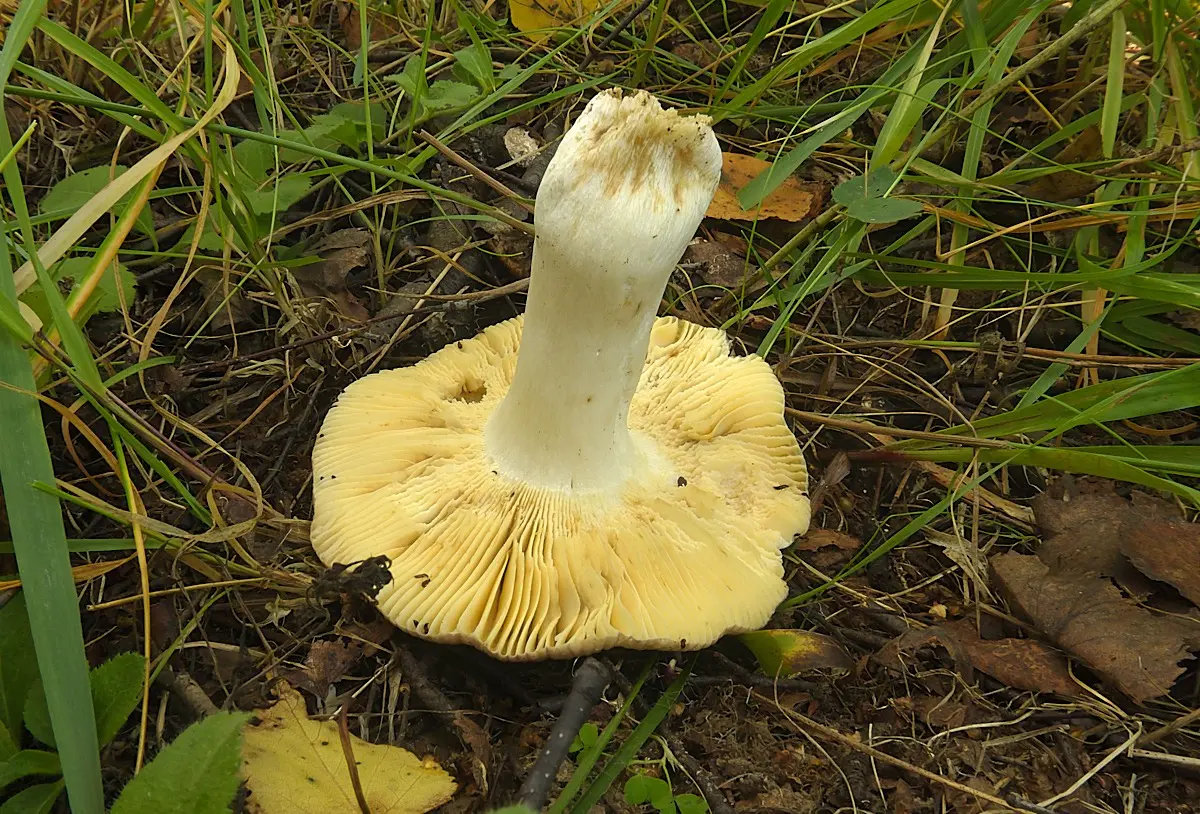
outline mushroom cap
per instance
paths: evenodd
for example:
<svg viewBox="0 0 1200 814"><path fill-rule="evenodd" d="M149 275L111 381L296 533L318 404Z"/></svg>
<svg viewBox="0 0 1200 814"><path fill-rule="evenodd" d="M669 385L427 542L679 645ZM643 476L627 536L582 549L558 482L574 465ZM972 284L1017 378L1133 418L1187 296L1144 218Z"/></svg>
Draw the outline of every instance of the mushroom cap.
<svg viewBox="0 0 1200 814"><path fill-rule="evenodd" d="M497 473L485 450L483 428L513 379L523 322L518 316L440 350L414 366L370 374L348 387L326 417L314 450L312 545L325 564L349 563L380 555L390 557L393 580L376 596L381 613L410 634L441 642L469 644L504 660L576 657L612 647L686 651L706 647L726 633L758 629L786 595L780 550L808 528L807 472L799 445L783 418L783 389L764 359L732 356L725 332L666 317L657 319L628 420L641 460L632 477L617 490L571 492L527 485Z"/></svg>

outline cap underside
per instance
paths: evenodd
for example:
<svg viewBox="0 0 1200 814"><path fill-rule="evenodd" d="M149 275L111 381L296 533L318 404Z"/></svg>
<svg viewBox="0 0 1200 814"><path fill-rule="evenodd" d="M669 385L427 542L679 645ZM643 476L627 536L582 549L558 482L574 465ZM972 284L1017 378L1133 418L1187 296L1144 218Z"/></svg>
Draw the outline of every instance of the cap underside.
<svg viewBox="0 0 1200 814"><path fill-rule="evenodd" d="M808 526L807 476L800 448L784 420L782 387L760 357L731 357L725 333L670 318L657 319L639 386L630 406L629 426L640 444L652 446L656 463L642 468L615 494L575 494L526 486L496 473L484 450L483 428L514 374L522 325L520 316L447 347L414 366L372 374L351 385L328 414L314 449L314 518L310 539L324 563L348 563L383 554L391 558L392 581L376 598L381 611L401 629L429 639L470 644L500 658L516 660L577 656L613 647L672 650L705 647L725 633L760 628L786 594L780 550Z"/></svg>

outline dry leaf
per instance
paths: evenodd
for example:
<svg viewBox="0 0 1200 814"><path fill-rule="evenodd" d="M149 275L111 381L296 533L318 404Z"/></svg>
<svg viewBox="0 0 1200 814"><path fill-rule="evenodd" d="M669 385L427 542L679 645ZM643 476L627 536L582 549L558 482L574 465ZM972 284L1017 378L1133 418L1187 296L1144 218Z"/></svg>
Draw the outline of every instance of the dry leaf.
<svg viewBox="0 0 1200 814"><path fill-rule="evenodd" d="M959 642L974 668L991 676L1009 687L1040 692L1051 692L1066 696L1078 695L1078 685L1071 677L1066 660L1062 654L1041 642L1029 639L1008 638L992 640L981 639L971 622L962 620L944 626L944 630Z"/></svg>
<svg viewBox="0 0 1200 814"><path fill-rule="evenodd" d="M1178 663L1188 657L1185 632L1180 623L1153 614L1125 598L1109 580L1091 575L1054 575L1042 561L1035 556L1007 553L991 559L993 573L1012 608L1058 645L1138 702L1166 695L1183 670Z"/></svg>
<svg viewBox="0 0 1200 814"><path fill-rule="evenodd" d="M982 552L976 544L956 533L950 534L930 529L925 529L926 538L940 547L949 559L963 570L977 590L985 594L989 594L986 563Z"/></svg>
<svg viewBox="0 0 1200 814"><path fill-rule="evenodd" d="M1060 201L1086 196L1103 184L1103 179L1090 173L1063 169L1035 179L1029 186L1030 196L1047 201ZM1054 158L1057 164L1066 165L1094 161L1103 157L1100 131L1098 127L1092 126L1080 132Z"/></svg>
<svg viewBox="0 0 1200 814"><path fill-rule="evenodd" d="M727 220L756 220L762 218L775 218L791 222L797 222L816 215L822 208L828 190L825 184L801 181L790 176L756 208L749 211L742 208L736 194L758 175L771 167L770 163L756 157L730 153L723 153L721 181L707 212L708 217Z"/></svg>
<svg viewBox="0 0 1200 814"><path fill-rule="evenodd" d="M526 32L569 25L589 15L601 5L600 0L510 0L509 5L511 21L514 27L521 32Z"/></svg>
<svg viewBox="0 0 1200 814"><path fill-rule="evenodd" d="M812 529L794 543L791 550L800 551L812 551L831 546L841 550L857 550L862 544L861 540L846 534L830 529Z"/></svg>
<svg viewBox="0 0 1200 814"><path fill-rule="evenodd" d="M325 297L334 302L339 313L360 322L367 320L370 316L365 307L347 290L346 281L350 272L366 264L370 255L371 236L368 230L357 228L339 230L328 235L317 248L316 252L321 259L315 263L293 268L293 274L305 297Z"/></svg>
<svg viewBox="0 0 1200 814"><path fill-rule="evenodd" d="M1142 520L1124 527L1121 550L1142 573L1173 586L1186 598L1200 606L1200 524L1168 520Z"/></svg>
<svg viewBox="0 0 1200 814"><path fill-rule="evenodd" d="M312 644L303 669L290 671L285 677L294 686L311 692L319 699L323 699L327 696L330 686L342 678L348 669L362 657L362 647L356 643L339 640L337 641L317 641Z"/></svg>
<svg viewBox="0 0 1200 814"><path fill-rule="evenodd" d="M1152 591L1152 585L1130 565L1121 551L1122 529L1131 524L1138 524L1152 520L1167 520L1179 517L1177 509L1170 504L1139 492L1134 492L1132 502L1116 494L1108 481L1091 487L1093 491L1081 494L1072 489L1059 498L1046 492L1033 501L1036 522L1048 536L1038 550L1038 557L1056 574L1081 574L1089 572L1111 577L1134 596L1146 596Z"/></svg>
<svg viewBox="0 0 1200 814"><path fill-rule="evenodd" d="M246 810L255 814L360 814L336 723L309 720L301 694L284 684L279 702L259 714L259 723L246 728L243 752L243 771L249 793ZM350 734L352 750L363 794L373 814L423 814L449 801L457 788L453 778L431 759L424 760L400 747L372 744Z"/></svg>
<svg viewBox="0 0 1200 814"><path fill-rule="evenodd" d="M686 247L682 262L688 264L694 264L696 273L706 284L732 290L740 289L747 272L747 264L744 255L739 254L730 246L722 242L696 239Z"/></svg>
<svg viewBox="0 0 1200 814"><path fill-rule="evenodd" d="M847 672L853 665L853 661L837 641L827 636L806 630L771 629L755 631L742 634L738 637L745 646L753 652L764 674L771 677L789 678L803 673L824 670Z"/></svg>

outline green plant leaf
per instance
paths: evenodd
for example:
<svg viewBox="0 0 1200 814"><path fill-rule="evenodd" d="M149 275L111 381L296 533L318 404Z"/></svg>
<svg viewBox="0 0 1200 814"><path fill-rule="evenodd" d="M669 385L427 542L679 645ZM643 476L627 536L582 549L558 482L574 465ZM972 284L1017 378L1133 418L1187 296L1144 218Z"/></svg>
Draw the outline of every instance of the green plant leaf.
<svg viewBox="0 0 1200 814"><path fill-rule="evenodd" d="M488 92L495 88L495 75L490 52L486 46L479 41L467 47L455 52L456 67L460 67L467 76L462 78L468 78L480 88Z"/></svg>
<svg viewBox="0 0 1200 814"><path fill-rule="evenodd" d="M283 212L300 201L307 194L313 183L310 177L302 175L288 175L278 178L261 189L246 189L243 194L255 215L268 215L274 212Z"/></svg>
<svg viewBox="0 0 1200 814"><path fill-rule="evenodd" d="M480 97L480 90L470 85L450 80L437 80L430 85L428 94L423 103L426 110L433 113L463 109L469 106Z"/></svg>
<svg viewBox="0 0 1200 814"><path fill-rule="evenodd" d="M918 202L910 199L888 198L863 198L851 202L847 207L847 214L855 219L869 223L893 223L913 217L921 213L922 205Z"/></svg>
<svg viewBox="0 0 1200 814"><path fill-rule="evenodd" d="M49 814L65 785L62 780L52 783L40 784L24 789L0 805L0 814Z"/></svg>
<svg viewBox="0 0 1200 814"><path fill-rule="evenodd" d="M37 680L38 670L25 602L24 591L13 596L0 611L0 722L13 744L19 744L25 700L31 688Z"/></svg>
<svg viewBox="0 0 1200 814"><path fill-rule="evenodd" d="M568 750L573 753L595 744L599 736L599 731L596 724L590 722L583 724L579 732L573 740L572 744Z"/></svg>
<svg viewBox="0 0 1200 814"><path fill-rule="evenodd" d="M673 799L680 814L707 814L709 810L707 802L704 798L698 795L689 793L678 795Z"/></svg>
<svg viewBox="0 0 1200 814"><path fill-rule="evenodd" d="M119 654L90 672L90 680L97 727L97 736L102 747L113 739L135 709L142 696L145 660L141 654L130 652Z"/></svg>
<svg viewBox="0 0 1200 814"><path fill-rule="evenodd" d="M832 196L837 203L847 206L859 200L871 198L881 198L890 190L897 180L898 176L891 168L885 166L873 171L866 175L854 177L840 183L833 191Z"/></svg>
<svg viewBox="0 0 1200 814"><path fill-rule="evenodd" d="M0 762L6 761L18 752L19 748L16 742L10 733L6 725L0 722Z"/></svg>
<svg viewBox="0 0 1200 814"><path fill-rule="evenodd" d="M227 814L240 783L242 729L249 715L220 712L190 726L128 783L111 809L111 814Z"/></svg>
<svg viewBox="0 0 1200 814"><path fill-rule="evenodd" d="M37 750L22 750L0 765L0 789L15 781L26 777L40 775L61 775L61 766L58 755L53 752Z"/></svg>
<svg viewBox="0 0 1200 814"><path fill-rule="evenodd" d="M115 277L110 268L100 279L100 283L77 318L77 324L84 324L95 314L119 311L122 298L117 286L122 289L125 303L132 302L135 292L135 276L123 266L118 263ZM94 261L94 257L81 255L62 259L49 269L49 276L65 291L73 290L87 275ZM36 284L22 295L21 300L35 312L46 326L51 322L52 316L45 292L41 290L40 284Z"/></svg>
<svg viewBox="0 0 1200 814"><path fill-rule="evenodd" d="M40 201L38 210L41 214L62 213L64 219L82 207L106 186L110 180L123 174L128 168L119 164L114 167L103 165L81 171L65 177L53 186ZM154 223L152 214L149 208L144 208L138 215L136 226L144 235L154 235ZM132 192L123 196L113 208L113 213L119 217L126 209Z"/></svg>
<svg viewBox="0 0 1200 814"><path fill-rule="evenodd" d="M52 748L56 747L52 724L50 719L43 686L39 679L31 687L27 695L23 716L25 728L41 743Z"/></svg>
<svg viewBox="0 0 1200 814"><path fill-rule="evenodd" d="M643 774L635 774L626 781L624 788L624 797L626 802L635 805L646 803L661 811L672 803L672 787L663 779Z"/></svg>

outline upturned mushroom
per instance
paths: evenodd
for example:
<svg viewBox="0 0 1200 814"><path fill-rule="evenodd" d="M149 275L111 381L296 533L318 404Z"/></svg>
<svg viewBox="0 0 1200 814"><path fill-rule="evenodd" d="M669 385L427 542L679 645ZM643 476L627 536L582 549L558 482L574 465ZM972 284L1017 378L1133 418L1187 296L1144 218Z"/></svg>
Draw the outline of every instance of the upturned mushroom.
<svg viewBox="0 0 1200 814"><path fill-rule="evenodd" d="M504 660L573 657L613 647L688 651L708 646L724 634L760 628L785 596L781 550L810 524L806 469L799 445L783 418L783 390L764 359L733 356L724 332L656 314L669 276L702 219L721 175L721 153L707 118L666 111L646 92L597 94L563 138L536 195L536 232L526 313L438 351L414 366L369 374L346 389L325 419L314 449L314 549L328 565L387 555L394 579L377 596L378 607L396 626L425 639L469 644Z"/></svg>

